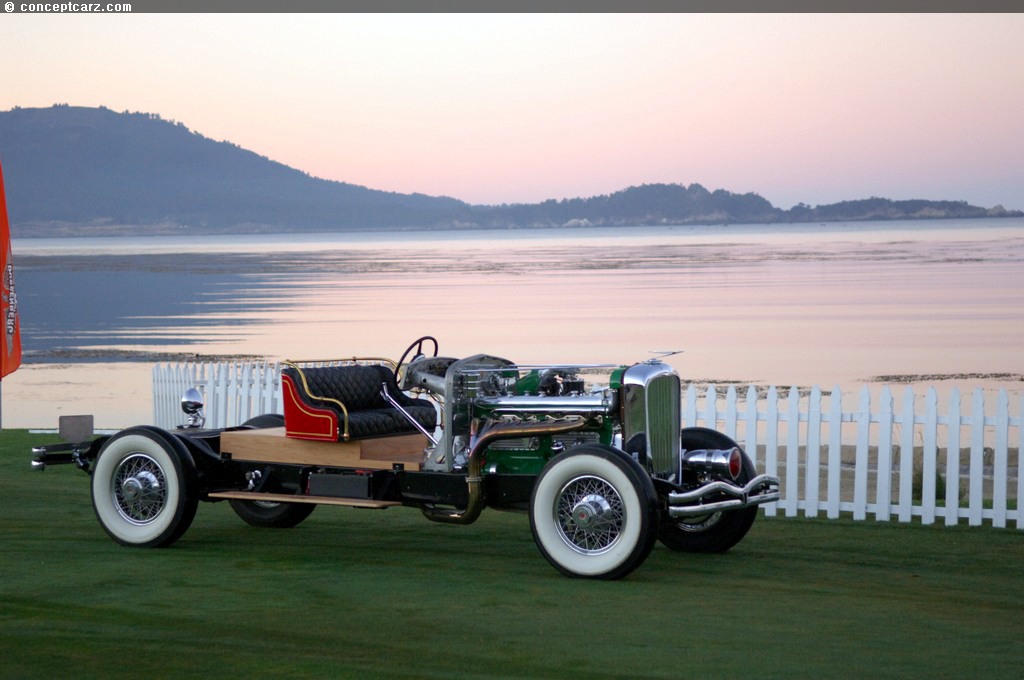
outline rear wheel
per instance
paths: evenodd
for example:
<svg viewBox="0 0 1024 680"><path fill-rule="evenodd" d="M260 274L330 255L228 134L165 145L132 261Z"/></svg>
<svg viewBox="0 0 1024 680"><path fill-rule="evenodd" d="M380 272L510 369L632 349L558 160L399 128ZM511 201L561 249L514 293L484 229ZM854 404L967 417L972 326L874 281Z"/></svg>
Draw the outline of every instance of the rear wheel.
<svg viewBox="0 0 1024 680"><path fill-rule="evenodd" d="M742 540L756 519L758 508L754 506L723 512L716 512L693 517L673 518L665 514L662 518L658 538L665 545L675 551L699 553L720 553L728 550ZM688 428L682 431L681 447L688 450L705 449L725 449L739 447L732 439L714 430L703 428ZM752 460L741 450L743 463L741 472L736 480L737 484L744 485L756 475Z"/></svg>
<svg viewBox="0 0 1024 680"><path fill-rule="evenodd" d="M264 414L251 418L243 423L240 427L250 429L259 429L284 427L284 419L283 415L275 414Z"/></svg>
<svg viewBox="0 0 1024 680"><path fill-rule="evenodd" d="M279 528L291 528L299 524L312 513L317 505L305 503L284 503L261 501L252 501L232 499L228 502L236 514L249 524L256 527Z"/></svg>
<svg viewBox="0 0 1024 680"><path fill-rule="evenodd" d="M651 480L639 465L610 448L601 446L581 446L554 457L538 477L530 500L530 523L536 544L546 559L563 574L575 577L602 579L616 579L626 576L640 565L649 554L656 539L658 520L657 497Z"/></svg>
<svg viewBox="0 0 1024 680"><path fill-rule="evenodd" d="M142 547L165 547L175 542L190 526L196 513L198 498L194 491L195 469L194 462L182 443L174 436L156 428L138 427L121 431L105 442L99 453L92 473L91 488L93 506L100 524L113 539L123 545Z"/></svg>

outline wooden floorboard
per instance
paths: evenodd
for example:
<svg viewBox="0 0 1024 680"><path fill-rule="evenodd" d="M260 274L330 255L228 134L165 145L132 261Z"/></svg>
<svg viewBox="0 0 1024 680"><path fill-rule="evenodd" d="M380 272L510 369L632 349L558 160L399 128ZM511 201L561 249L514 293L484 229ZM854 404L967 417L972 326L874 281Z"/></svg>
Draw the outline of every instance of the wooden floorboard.
<svg viewBox="0 0 1024 680"><path fill-rule="evenodd" d="M209 492L209 498L286 503L296 503L317 504L379 509L403 505L394 501L381 501L366 499L342 498L337 497L263 493L240 491Z"/></svg>
<svg viewBox="0 0 1024 680"><path fill-rule="evenodd" d="M236 460L365 469L394 469L397 464L408 471L418 471L424 459L428 440L422 433L343 442L329 442L305 440L286 437L284 427L274 428L223 432L221 436L221 451Z"/></svg>

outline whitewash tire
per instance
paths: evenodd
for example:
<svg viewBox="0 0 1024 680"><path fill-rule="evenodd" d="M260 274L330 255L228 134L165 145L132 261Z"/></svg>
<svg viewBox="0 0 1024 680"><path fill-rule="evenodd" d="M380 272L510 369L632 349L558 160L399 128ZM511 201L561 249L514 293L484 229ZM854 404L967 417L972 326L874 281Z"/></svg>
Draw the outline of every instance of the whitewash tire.
<svg viewBox="0 0 1024 680"><path fill-rule="evenodd" d="M531 496L530 507L531 528L536 544L549 563L562 573L573 577L599 579L615 579L624 577L640 566L649 554L656 540L658 520L657 497L649 477L635 462L610 448L596 445L578 447L554 457L538 477ZM576 512L582 513L578 523Z"/></svg>
<svg viewBox="0 0 1024 680"><path fill-rule="evenodd" d="M195 475L194 461L178 439L155 428L137 427L118 432L103 444L92 472L91 489L94 510L102 527L114 540L122 545L140 547L165 547L175 542L192 524L199 500L193 490Z"/></svg>

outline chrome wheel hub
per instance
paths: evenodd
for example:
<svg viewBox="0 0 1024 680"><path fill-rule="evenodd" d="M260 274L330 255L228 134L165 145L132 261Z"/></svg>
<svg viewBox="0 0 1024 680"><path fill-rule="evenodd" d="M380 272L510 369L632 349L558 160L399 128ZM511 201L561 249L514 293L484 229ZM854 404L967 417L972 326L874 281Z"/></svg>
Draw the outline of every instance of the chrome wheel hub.
<svg viewBox="0 0 1024 680"><path fill-rule="evenodd" d="M131 524L142 525L152 522L164 507L167 500L167 491L163 470L153 458L140 453L135 453L125 458L116 468L112 484L114 504L121 516Z"/></svg>
<svg viewBox="0 0 1024 680"><path fill-rule="evenodd" d="M614 520L610 503L604 497L596 495L590 495L580 501L572 510L572 518L577 528L584 530L592 530L597 529L608 522Z"/></svg>
<svg viewBox="0 0 1024 680"><path fill-rule="evenodd" d="M600 554L610 549L619 538L625 519L623 503L615 488L603 479L592 476L581 476L572 480L563 487L556 499L555 516L560 536L572 549L583 554Z"/></svg>

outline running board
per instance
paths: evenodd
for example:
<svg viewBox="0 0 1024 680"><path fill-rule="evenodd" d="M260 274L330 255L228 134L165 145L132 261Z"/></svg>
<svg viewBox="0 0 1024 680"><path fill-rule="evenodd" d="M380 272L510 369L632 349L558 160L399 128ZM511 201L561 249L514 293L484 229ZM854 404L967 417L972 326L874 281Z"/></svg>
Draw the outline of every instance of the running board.
<svg viewBox="0 0 1024 680"><path fill-rule="evenodd" d="M231 499L251 501L259 501L279 503L297 503L330 505L377 509L382 509L394 506L402 506L401 502L336 497L247 492L242 491L209 492L208 497L212 499Z"/></svg>

